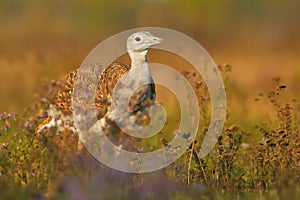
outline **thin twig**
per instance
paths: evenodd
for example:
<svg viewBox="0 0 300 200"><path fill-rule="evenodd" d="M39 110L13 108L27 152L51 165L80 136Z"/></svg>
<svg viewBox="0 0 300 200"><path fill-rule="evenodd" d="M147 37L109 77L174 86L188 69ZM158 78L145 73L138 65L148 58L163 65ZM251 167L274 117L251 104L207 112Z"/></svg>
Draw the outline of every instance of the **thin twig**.
<svg viewBox="0 0 300 200"><path fill-rule="evenodd" d="M188 167L188 175L187 179L189 179L187 181L189 185L190 183L190 172L192 159L194 148L194 144L196 143L192 142L192 148L190 149L190 153Z"/></svg>

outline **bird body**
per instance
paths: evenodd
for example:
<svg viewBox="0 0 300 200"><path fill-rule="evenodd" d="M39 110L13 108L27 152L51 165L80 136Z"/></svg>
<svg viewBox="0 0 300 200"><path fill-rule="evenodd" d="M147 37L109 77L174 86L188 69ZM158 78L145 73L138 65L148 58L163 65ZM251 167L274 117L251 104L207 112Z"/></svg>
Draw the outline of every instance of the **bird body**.
<svg viewBox="0 0 300 200"><path fill-rule="evenodd" d="M139 88L131 98L128 107L129 115L141 116L145 115L145 110L155 102L156 93L149 65L146 56L149 48L153 45L163 41L159 38L152 35L148 32L143 31L132 34L127 40L127 50L131 59L131 65L127 65L119 62L114 62L107 67L101 72L99 72L100 67L96 65L90 68L89 68L96 77L97 79L97 90L96 92L94 106L97 110L97 119L103 121L102 128L109 126L109 123L113 122L117 116L112 115L111 104L114 103L113 96L113 92L115 87L122 78L125 78L124 82L126 87L131 86L134 88ZM72 101L74 85L76 79L80 74L79 68L69 73L64 79L59 89L55 93L54 97L50 103L48 111L48 118L37 127L36 132L40 132L51 127L56 127L58 131L69 129L76 132L76 128L74 126ZM121 95L132 95L132 90L125 88L126 90L122 90Z"/></svg>

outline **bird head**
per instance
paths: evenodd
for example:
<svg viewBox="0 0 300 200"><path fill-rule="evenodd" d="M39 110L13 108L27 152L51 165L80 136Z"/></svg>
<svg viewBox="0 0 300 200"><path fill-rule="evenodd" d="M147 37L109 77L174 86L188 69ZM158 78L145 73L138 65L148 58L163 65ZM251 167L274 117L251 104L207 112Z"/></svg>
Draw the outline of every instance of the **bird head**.
<svg viewBox="0 0 300 200"><path fill-rule="evenodd" d="M127 40L127 48L128 52L141 52L146 51L153 45L161 43L164 40L160 38L152 35L150 32L144 31L140 31L142 32L137 32L129 36Z"/></svg>

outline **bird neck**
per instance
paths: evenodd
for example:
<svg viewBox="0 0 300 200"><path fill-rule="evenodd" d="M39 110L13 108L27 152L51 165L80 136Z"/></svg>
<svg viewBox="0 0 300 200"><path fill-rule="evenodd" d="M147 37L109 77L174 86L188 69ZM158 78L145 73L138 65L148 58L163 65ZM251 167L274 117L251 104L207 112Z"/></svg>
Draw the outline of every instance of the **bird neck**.
<svg viewBox="0 0 300 200"><path fill-rule="evenodd" d="M145 51L141 51L137 52L138 51L133 51L129 52L129 55L131 59L131 68L133 69L142 67L146 67L144 65L146 64L149 68L147 61L146 55L147 55L148 50L143 50Z"/></svg>
<svg viewBox="0 0 300 200"><path fill-rule="evenodd" d="M131 69L129 73L135 81L136 83L140 84L148 82L151 80L151 74L149 65L147 61L146 55L148 50L138 52L134 51L129 52L129 53L131 60Z"/></svg>

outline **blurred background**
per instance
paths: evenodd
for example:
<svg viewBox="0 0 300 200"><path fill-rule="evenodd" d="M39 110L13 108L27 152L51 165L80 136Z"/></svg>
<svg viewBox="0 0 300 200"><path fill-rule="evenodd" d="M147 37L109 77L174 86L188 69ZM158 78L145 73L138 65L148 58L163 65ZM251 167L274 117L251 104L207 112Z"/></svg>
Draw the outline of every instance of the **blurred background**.
<svg viewBox="0 0 300 200"><path fill-rule="evenodd" d="M258 94L267 92L275 87L273 77L281 77L282 83L287 84L287 99L289 100L299 97L300 59L300 23L300 1L286 0L261 1L257 0L221 0L217 3L213 1L193 0L188 1L178 0L135 0L91 1L67 0L63 1L53 0L36 1L12 0L0 0L0 7L0 104L0 112L6 111L22 113L23 109L38 100L36 93L41 89L41 83L44 78L57 80L80 65L87 54L101 41L114 34L133 28L147 26L157 26L173 29L189 35L200 43L208 52L217 64L229 63L233 67L226 82L229 109L233 120L257 121L262 116L269 112L265 103L258 103L254 101Z"/></svg>

